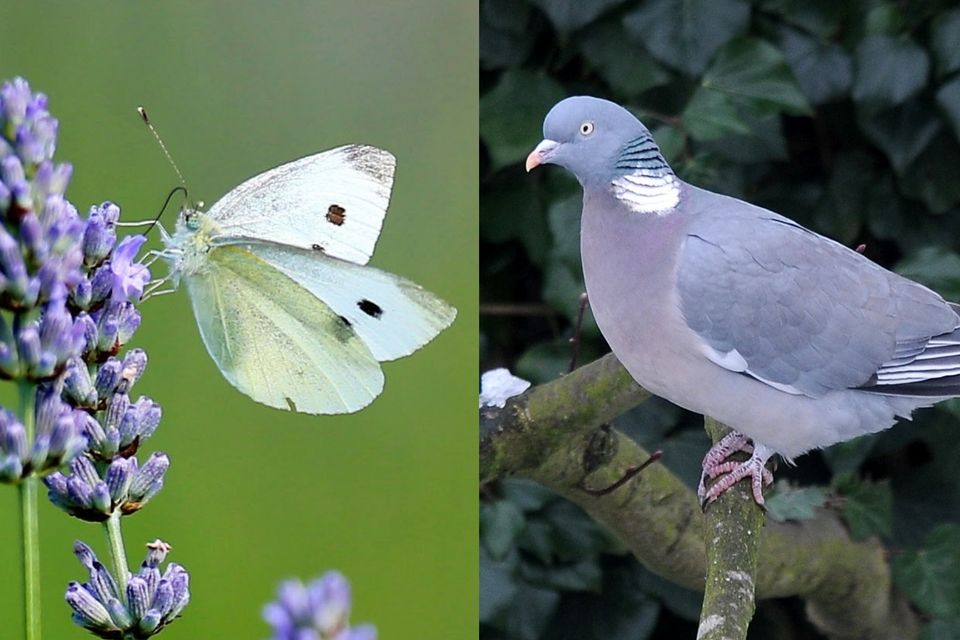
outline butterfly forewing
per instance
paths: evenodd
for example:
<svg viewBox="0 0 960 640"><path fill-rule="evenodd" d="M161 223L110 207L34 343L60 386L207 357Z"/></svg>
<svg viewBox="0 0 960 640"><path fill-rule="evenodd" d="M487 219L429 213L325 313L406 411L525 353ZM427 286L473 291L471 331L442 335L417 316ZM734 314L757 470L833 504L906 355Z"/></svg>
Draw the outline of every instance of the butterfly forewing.
<svg viewBox="0 0 960 640"><path fill-rule="evenodd" d="M388 151L365 145L347 145L287 163L251 178L229 192L211 207L208 215L218 223L220 231L214 243L224 245L255 241L276 243L319 252L357 264L366 264L373 252L389 202L395 168L395 159Z"/></svg>

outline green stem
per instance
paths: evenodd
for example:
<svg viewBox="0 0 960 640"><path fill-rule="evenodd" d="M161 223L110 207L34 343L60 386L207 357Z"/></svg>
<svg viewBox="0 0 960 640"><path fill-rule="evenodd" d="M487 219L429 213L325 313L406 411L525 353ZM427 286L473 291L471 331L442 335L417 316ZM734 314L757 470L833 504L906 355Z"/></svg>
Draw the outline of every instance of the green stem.
<svg viewBox="0 0 960 640"><path fill-rule="evenodd" d="M19 484L19 490L21 513L21 541L23 560L23 574L25 625L25 640L41 640L41 605L39 553L38 488L39 478L31 473ZM19 418L25 428L28 443L33 443L35 435L35 386L22 380L19 385Z"/></svg>
<svg viewBox="0 0 960 640"><path fill-rule="evenodd" d="M126 606L127 602L126 590L129 579L129 572L120 524L121 513L116 509L104 524L108 540L113 571L118 583L118 588L121 600Z"/></svg>

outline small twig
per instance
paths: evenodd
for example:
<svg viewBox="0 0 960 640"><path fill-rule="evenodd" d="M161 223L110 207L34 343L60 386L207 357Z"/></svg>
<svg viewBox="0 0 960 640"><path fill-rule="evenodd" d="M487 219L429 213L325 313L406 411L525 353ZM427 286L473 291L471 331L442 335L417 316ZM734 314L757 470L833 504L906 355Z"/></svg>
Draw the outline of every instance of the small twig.
<svg viewBox="0 0 960 640"><path fill-rule="evenodd" d="M661 459L663 454L662 450L656 450L650 454L646 461L636 466L629 467L624 473L622 477L612 484L602 489L591 489L581 484L580 489L587 494L597 497L604 496L618 489L628 482L653 463Z"/></svg>
<svg viewBox="0 0 960 640"><path fill-rule="evenodd" d="M499 316L523 316L546 317L552 317L556 315L556 311L547 305L541 304L522 304L500 303L492 303L488 304L480 304L480 315Z"/></svg>
<svg viewBox="0 0 960 640"><path fill-rule="evenodd" d="M580 294L579 299L579 305L578 314L573 334L569 341L571 344L571 358L568 370L568 374L575 369L579 354L579 349L581 341L581 333L583 320L586 308L588 304L588 297L586 292Z"/></svg>

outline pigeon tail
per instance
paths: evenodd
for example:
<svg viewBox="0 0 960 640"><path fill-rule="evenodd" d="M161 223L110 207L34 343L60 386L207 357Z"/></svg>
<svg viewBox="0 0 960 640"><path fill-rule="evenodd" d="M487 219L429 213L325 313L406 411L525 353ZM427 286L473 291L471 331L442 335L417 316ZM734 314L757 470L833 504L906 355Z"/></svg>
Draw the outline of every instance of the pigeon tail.
<svg viewBox="0 0 960 640"><path fill-rule="evenodd" d="M960 396L960 327L951 332L935 336L904 351L901 355L881 366L869 383L859 388L860 390L892 396L908 396L941 399ZM948 303L951 309L960 316L960 305Z"/></svg>

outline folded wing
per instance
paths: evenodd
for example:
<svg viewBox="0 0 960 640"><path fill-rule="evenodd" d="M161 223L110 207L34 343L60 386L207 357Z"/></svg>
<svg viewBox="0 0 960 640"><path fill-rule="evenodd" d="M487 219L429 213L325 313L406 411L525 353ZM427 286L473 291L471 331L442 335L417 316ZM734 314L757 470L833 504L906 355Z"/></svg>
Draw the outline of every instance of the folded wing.
<svg viewBox="0 0 960 640"><path fill-rule="evenodd" d="M219 224L218 244L232 244L255 240L277 243L309 250L322 250L328 255L359 264L366 264L373 252L389 202L396 161L388 151L365 145L347 145L293 161L262 173L240 184L212 206L207 214Z"/></svg>
<svg viewBox="0 0 960 640"><path fill-rule="evenodd" d="M356 411L370 403L383 389L383 374L376 360L349 322L296 282L240 246L227 246L210 251L207 272L185 279L205 346L228 381L254 400L273 407L314 414L346 413Z"/></svg>
<svg viewBox="0 0 960 640"><path fill-rule="evenodd" d="M960 323L960 317L939 295L924 287L883 269L861 255L773 213L725 198L724 214L695 218L682 247L678 272L678 294L686 322L703 341L705 355L720 366L743 373L786 392L817 397L834 390L857 388L884 393L924 394L896 386L960 373L960 363L955 361L957 338L952 335Z"/></svg>

